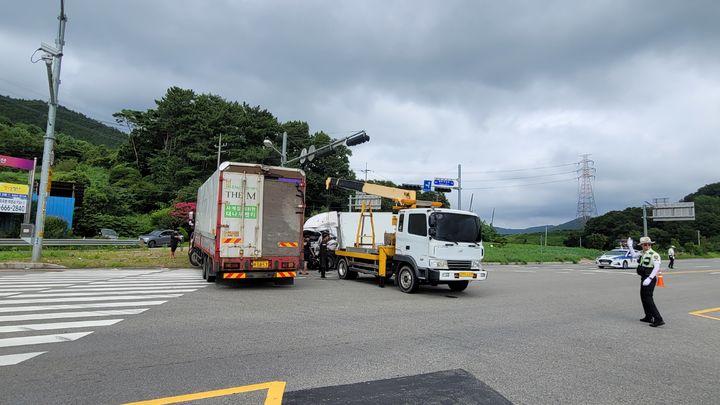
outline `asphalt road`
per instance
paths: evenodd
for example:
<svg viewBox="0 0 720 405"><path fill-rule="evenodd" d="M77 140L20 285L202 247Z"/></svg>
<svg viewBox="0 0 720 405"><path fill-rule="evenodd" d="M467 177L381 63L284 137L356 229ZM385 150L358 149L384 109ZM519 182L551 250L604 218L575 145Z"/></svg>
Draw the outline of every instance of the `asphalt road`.
<svg viewBox="0 0 720 405"><path fill-rule="evenodd" d="M514 266L489 264L489 280L472 284L464 293L454 293L445 287L422 287L417 294L405 295L392 286L380 289L368 278L352 281L318 278L316 274L296 280L296 286L205 284L196 270L81 270L58 272L0 273L0 404L115 404L199 393L193 404L256 404L282 395L283 403L499 403L534 404L557 403L657 403L716 404L720 394L720 260L680 260L674 271L664 273L667 287L656 289L656 302L667 324L655 329L637 320L643 315L639 298L639 279L632 270L601 270L591 265L559 264Z"/></svg>

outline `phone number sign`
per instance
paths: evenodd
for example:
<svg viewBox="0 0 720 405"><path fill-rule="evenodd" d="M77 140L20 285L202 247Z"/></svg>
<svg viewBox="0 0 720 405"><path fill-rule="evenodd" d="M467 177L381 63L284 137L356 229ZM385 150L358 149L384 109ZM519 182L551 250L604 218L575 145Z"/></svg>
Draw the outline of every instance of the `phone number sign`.
<svg viewBox="0 0 720 405"><path fill-rule="evenodd" d="M27 196L29 189L27 185L7 183L0 183L0 212L9 213L25 213L27 206Z"/></svg>

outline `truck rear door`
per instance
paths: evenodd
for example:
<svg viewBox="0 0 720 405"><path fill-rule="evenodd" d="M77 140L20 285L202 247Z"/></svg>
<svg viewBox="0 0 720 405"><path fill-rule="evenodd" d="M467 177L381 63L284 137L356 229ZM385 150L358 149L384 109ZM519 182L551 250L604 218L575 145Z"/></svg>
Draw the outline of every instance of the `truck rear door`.
<svg viewBox="0 0 720 405"><path fill-rule="evenodd" d="M262 252L265 257L299 256L302 248L300 241L302 232L303 206L302 194L299 188L301 179L293 179L265 177L264 184L264 196L262 204L262 223L263 227L262 242Z"/></svg>
<svg viewBox="0 0 720 405"><path fill-rule="evenodd" d="M262 226L263 176L255 174L224 172L222 186L222 210L220 214L220 256L226 258L249 257L262 257Z"/></svg>

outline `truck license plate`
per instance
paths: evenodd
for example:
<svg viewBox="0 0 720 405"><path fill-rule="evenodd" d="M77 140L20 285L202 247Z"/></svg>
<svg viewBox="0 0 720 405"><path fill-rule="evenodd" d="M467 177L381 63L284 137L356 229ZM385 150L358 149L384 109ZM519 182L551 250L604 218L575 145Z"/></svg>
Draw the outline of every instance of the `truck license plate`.
<svg viewBox="0 0 720 405"><path fill-rule="evenodd" d="M474 273L472 272L460 272L459 275L461 277L473 277Z"/></svg>
<svg viewBox="0 0 720 405"><path fill-rule="evenodd" d="M259 260L257 261L253 261L252 263L252 267L258 269L265 269L269 268L269 261L267 260Z"/></svg>

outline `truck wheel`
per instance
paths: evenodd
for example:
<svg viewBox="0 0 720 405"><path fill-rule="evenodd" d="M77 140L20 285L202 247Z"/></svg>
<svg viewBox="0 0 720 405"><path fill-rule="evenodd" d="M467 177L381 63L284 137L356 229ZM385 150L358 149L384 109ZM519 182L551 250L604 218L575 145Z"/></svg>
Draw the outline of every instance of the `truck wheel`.
<svg viewBox="0 0 720 405"><path fill-rule="evenodd" d="M338 259L337 264L337 272L340 279L352 280L357 278L357 272L350 270L348 263L346 259Z"/></svg>
<svg viewBox="0 0 720 405"><path fill-rule="evenodd" d="M622 266L623 269L628 269L628 263L627 261L623 261Z"/></svg>
<svg viewBox="0 0 720 405"><path fill-rule="evenodd" d="M207 282L215 282L216 278L216 276L215 275L211 275L211 271L214 265L212 259L208 258L206 258L205 265L205 278Z"/></svg>
<svg viewBox="0 0 720 405"><path fill-rule="evenodd" d="M156 246L156 242L152 240L150 241L149 241L147 245L149 249L150 248L154 248Z"/></svg>
<svg viewBox="0 0 720 405"><path fill-rule="evenodd" d="M202 262L202 257L201 257L199 249L192 247L188 253L188 257L191 264L196 267L200 267Z"/></svg>
<svg viewBox="0 0 720 405"><path fill-rule="evenodd" d="M449 288L453 291L458 292L465 290L468 286L470 281L466 280L462 280L464 281L453 281L448 283Z"/></svg>
<svg viewBox="0 0 720 405"><path fill-rule="evenodd" d="M412 293L416 292L419 286L418 280L412 268L406 265L404 265L400 270L398 274L398 286L401 291L405 293Z"/></svg>

